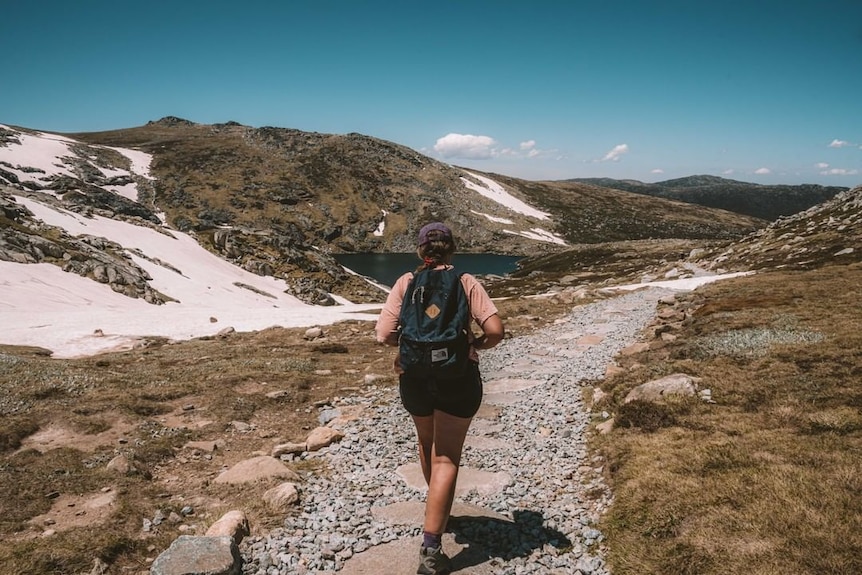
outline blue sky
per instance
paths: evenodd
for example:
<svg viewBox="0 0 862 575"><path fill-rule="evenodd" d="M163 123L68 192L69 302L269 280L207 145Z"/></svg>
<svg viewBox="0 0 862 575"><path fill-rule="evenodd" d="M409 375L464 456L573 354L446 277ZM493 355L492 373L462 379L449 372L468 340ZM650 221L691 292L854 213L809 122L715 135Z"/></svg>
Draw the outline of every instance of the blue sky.
<svg viewBox="0 0 862 575"><path fill-rule="evenodd" d="M289 0L273 1L6 0L0 15L0 123L58 132L95 131L131 127L172 114L200 123L235 121L252 126L273 126L327 133L357 132L403 144L448 163L529 179L588 177L631 178L649 182L704 173L757 183L812 183L853 186L862 182L862 0L632 0L434 1Z"/></svg>

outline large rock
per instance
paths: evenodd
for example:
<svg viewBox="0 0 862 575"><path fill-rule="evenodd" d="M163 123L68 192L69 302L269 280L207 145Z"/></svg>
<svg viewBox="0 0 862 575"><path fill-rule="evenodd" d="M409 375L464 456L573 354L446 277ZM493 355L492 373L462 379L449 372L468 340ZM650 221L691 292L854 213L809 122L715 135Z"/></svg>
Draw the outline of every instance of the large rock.
<svg viewBox="0 0 862 575"><path fill-rule="evenodd" d="M277 512L285 512L299 501L299 492L297 486L291 482L286 482L264 492L263 499L270 509Z"/></svg>
<svg viewBox="0 0 862 575"><path fill-rule="evenodd" d="M318 427L310 433L306 440L307 451L316 451L328 446L334 442L344 438L344 433L330 427Z"/></svg>
<svg viewBox="0 0 862 575"><path fill-rule="evenodd" d="M246 514L240 510L233 510L228 512L217 521L210 526L206 533L206 536L213 537L231 537L235 543L239 544L245 536L250 535L250 529L248 520Z"/></svg>
<svg viewBox="0 0 862 575"><path fill-rule="evenodd" d="M238 463L215 478L215 483L241 484L254 482L262 479L277 478L300 482L301 477L279 460L269 456L259 456Z"/></svg>
<svg viewBox="0 0 862 575"><path fill-rule="evenodd" d="M242 558L238 548L233 539L229 537L201 537L184 535L177 538L168 549L158 556L152 565L150 571L150 575L241 575Z"/></svg>
<svg viewBox="0 0 862 575"><path fill-rule="evenodd" d="M695 395L697 390L696 384L702 379L685 374L675 373L640 385L631 390L625 398L624 403L628 403L635 400L654 402L662 402L666 397L671 395L686 396L691 396Z"/></svg>
<svg viewBox="0 0 862 575"><path fill-rule="evenodd" d="M299 443L287 442L289 443L278 444L272 448L271 456L275 458L279 458L283 455L295 455L300 454L307 450L307 443Z"/></svg>

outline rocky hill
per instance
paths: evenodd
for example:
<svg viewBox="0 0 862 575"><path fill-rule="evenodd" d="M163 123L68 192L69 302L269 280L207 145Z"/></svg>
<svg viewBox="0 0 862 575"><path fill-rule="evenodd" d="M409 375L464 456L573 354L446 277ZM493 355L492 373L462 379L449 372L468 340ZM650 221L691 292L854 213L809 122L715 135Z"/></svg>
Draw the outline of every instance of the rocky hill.
<svg viewBox="0 0 862 575"><path fill-rule="evenodd" d="M359 134L333 135L270 127L254 128L230 122L208 126L169 116L141 127L103 132L58 135L0 126L0 184L8 184L4 202L6 216L0 219L3 258L54 262L50 254L64 250L40 249L43 242L71 242L58 231L37 226L14 199L16 193L83 213L90 213L193 233L202 246L251 272L285 279L294 286L294 295L313 303L333 303L326 293L340 293L355 301L371 301L381 295L337 265L331 254L350 252L411 252L416 230L430 220L445 220L457 230L461 251L521 255L552 254L571 244L663 238L735 239L767 224L763 220L695 205L572 182L533 182L467 170L436 161L404 146ZM122 270L139 295L147 293L139 278L118 264L106 268ZM112 245L101 258L115 258L122 250ZM92 262L78 272L92 277L96 264ZM77 258L93 260L76 247Z"/></svg>
<svg viewBox="0 0 862 575"><path fill-rule="evenodd" d="M862 185L838 194L833 198L797 214L780 218L765 228L756 231L741 240L735 241L722 249L704 254L709 268L725 270L774 269L793 269L800 270L817 268L827 263L845 263L858 262L862 253Z"/></svg>
<svg viewBox="0 0 862 575"><path fill-rule="evenodd" d="M698 175L648 184L635 180L616 180L608 178L593 178L566 180L566 181L592 185L679 201L726 210L771 221L806 210L810 207L830 199L848 188L835 186L825 186L809 184L795 185L763 185L738 181L709 175Z"/></svg>

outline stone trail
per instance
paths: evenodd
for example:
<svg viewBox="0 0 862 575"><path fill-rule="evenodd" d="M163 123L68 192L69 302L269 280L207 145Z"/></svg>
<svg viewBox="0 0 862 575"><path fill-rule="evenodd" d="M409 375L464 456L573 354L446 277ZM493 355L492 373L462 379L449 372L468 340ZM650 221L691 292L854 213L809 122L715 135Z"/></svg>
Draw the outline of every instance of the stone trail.
<svg viewBox="0 0 862 575"><path fill-rule="evenodd" d="M602 377L616 353L635 342L638 332L654 317L656 302L669 292L651 288L575 308L565 320L530 335L505 340L501 345L480 355L485 389L483 405L468 433L450 526L444 537L444 550L452 557L456 573L512 575L521 573L607 575L603 557L603 538L595 523L612 499L601 478L601 461L589 458L585 445L590 416L581 399L582 381ZM397 390L379 389L370 396L346 401L362 405L363 417L337 424L346 437L322 451L332 472L331 478L311 478L302 487L301 512L286 518L283 528L262 537L247 537L240 546L245 560L244 574L279 575L339 572L348 575L403 575L416 573L426 487L416 458L414 430L397 397Z"/></svg>

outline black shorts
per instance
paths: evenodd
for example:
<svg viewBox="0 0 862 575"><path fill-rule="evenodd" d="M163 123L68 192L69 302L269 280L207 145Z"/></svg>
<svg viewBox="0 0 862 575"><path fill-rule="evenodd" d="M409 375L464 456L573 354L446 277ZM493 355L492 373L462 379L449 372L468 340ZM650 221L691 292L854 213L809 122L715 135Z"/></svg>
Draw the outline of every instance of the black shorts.
<svg viewBox="0 0 862 575"><path fill-rule="evenodd" d="M411 415L423 417L432 415L435 409L457 417L468 418L474 417L479 408L482 400L483 390L478 364L470 361L470 372L462 378L441 382L401 374L399 389L401 400L405 408Z"/></svg>

